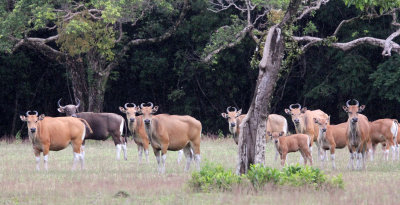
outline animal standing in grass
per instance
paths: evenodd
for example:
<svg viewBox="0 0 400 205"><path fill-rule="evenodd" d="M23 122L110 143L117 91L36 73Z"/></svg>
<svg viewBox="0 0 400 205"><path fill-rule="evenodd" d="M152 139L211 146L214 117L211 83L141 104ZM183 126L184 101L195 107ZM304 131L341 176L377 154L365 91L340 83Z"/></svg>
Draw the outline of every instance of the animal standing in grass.
<svg viewBox="0 0 400 205"><path fill-rule="evenodd" d="M343 106L343 110L348 113L348 118L346 131L348 140L348 146L350 154L350 158L348 167L354 169L354 158L358 159L357 160L356 168L361 170L361 168L365 169L365 162L366 156L367 144L370 140L370 125L368 119L365 115L359 114L365 109L365 105L359 106L359 102L354 99L356 103L354 106L349 104L351 100L346 101L346 106Z"/></svg>
<svg viewBox="0 0 400 205"><path fill-rule="evenodd" d="M309 145L310 147L311 140L309 136L304 134L296 134L287 136L283 136L285 132L267 132L267 134L270 138L274 142L275 146L279 153L281 158L281 165L284 166L286 162L287 153L300 151L301 154L304 159L304 164L306 165L307 163L307 159L310 163L311 166L312 164L312 159L311 154L309 150Z"/></svg>
<svg viewBox="0 0 400 205"><path fill-rule="evenodd" d="M58 110L60 113L64 113L68 116L76 117L84 119L87 121L93 130L93 134L88 134L85 139L100 140L107 140L110 135L113 140L116 147L116 157L119 161L120 157L121 148L124 153L124 159L127 160L127 149L126 145L127 141L127 136L123 137L123 133L125 124L125 121L123 117L117 114L113 113L102 113L84 112L78 113L78 109L80 105L80 102L78 98L78 104L76 105L71 104L63 106L60 104L61 98L58 102ZM85 154L84 150L85 140L83 143L83 155Z"/></svg>
<svg viewBox="0 0 400 205"><path fill-rule="evenodd" d="M246 114L241 115L242 109L237 110L237 108L229 106L226 110L226 113L221 113L221 116L226 119L228 120L229 130L233 136L233 138L236 144L238 144L238 137L240 133L240 125L243 119L246 115Z"/></svg>
<svg viewBox="0 0 400 205"><path fill-rule="evenodd" d="M91 128L84 119L69 117L45 117L44 114L38 116L38 111L32 111L36 114L31 115L29 110L25 116L21 114L20 118L22 121L27 122L28 132L29 137L32 141L34 153L36 158L36 169L39 170L40 154L43 151L44 168L48 171L48 155L49 151L58 151L66 148L71 142L73 149L73 168L74 170L78 159L81 163L81 169L84 169L84 157L81 153L81 146L86 134L85 124L92 133Z"/></svg>
<svg viewBox="0 0 400 205"><path fill-rule="evenodd" d="M165 163L167 150L176 151L183 149L187 162L185 167L185 171L188 171L194 154L194 158L198 171L200 168L200 147L202 126L200 122L193 117L185 115L186 116L163 114L153 115L158 110L158 106L154 106L150 101L146 107L143 102L140 107L140 111L143 115L142 119L144 123L146 132L150 140L154 153L156 157L160 173L165 173Z"/></svg>
<svg viewBox="0 0 400 205"><path fill-rule="evenodd" d="M326 150L330 150L331 156L332 168L336 170L335 159L335 153L336 149L341 149L347 146L348 142L347 133L346 134L347 128L347 123L343 123L336 125L330 125L330 117L327 118L329 119L326 119L314 118L314 122L319 126L319 132L318 137L319 145L321 146L323 157L323 161L327 160L326 154Z"/></svg>
<svg viewBox="0 0 400 205"><path fill-rule="evenodd" d="M328 115L322 111L318 109L319 110L309 110L305 107L302 108L300 104L299 103L295 104L290 104L289 109L285 109L285 112L289 115L291 115L292 120L295 126L296 133L300 135L300 133L309 135L311 138L310 152L312 152L312 148L313 142L316 142L318 150L318 156L321 157L322 155L320 147L317 140L318 140L318 136L319 130L318 125L314 124L313 118L328 119ZM296 108L292 107L294 106L298 106Z"/></svg>
<svg viewBox="0 0 400 205"><path fill-rule="evenodd" d="M268 117L266 124L266 131L271 133L276 132L281 133L279 132L283 132L283 135L286 136L287 134L288 126L286 118L280 115L274 114L269 114ZM275 158L275 162L276 161L279 154L278 150L276 150ZM269 137L267 136L266 136L267 138Z"/></svg>
<svg viewBox="0 0 400 205"><path fill-rule="evenodd" d="M389 160L389 151L391 146L392 148L392 158L394 161L395 155L395 149L394 142L395 138L397 135L398 124L397 120L391 119L379 119L372 122L370 122L370 137L371 139L368 144L368 148L370 156L370 160L372 161L374 157L375 151L377 144L382 143L383 143L387 146L384 147L384 158L385 160Z"/></svg>

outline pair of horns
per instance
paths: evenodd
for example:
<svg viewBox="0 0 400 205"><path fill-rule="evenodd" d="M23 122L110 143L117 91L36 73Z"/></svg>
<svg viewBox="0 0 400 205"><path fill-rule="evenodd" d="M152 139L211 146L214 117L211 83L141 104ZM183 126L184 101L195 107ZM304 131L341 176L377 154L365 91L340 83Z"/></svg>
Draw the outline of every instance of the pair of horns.
<svg viewBox="0 0 400 205"><path fill-rule="evenodd" d="M294 109L293 108L293 106L297 106L298 109L301 109L301 105L298 103L294 104L291 104L289 107L290 110Z"/></svg>
<svg viewBox="0 0 400 205"><path fill-rule="evenodd" d="M38 116L38 112L36 111L27 111L26 114L26 116L31 115L28 113L33 112L34 112L36 116Z"/></svg>
<svg viewBox="0 0 400 205"><path fill-rule="evenodd" d="M133 105L129 107L137 108L135 107L137 106L133 103L126 103L124 106L125 109L129 108L128 107L128 105Z"/></svg>
<svg viewBox="0 0 400 205"><path fill-rule="evenodd" d="M225 111L230 112L231 109L235 109L234 110L233 112L237 112L237 108L236 107L230 107L232 106L227 107L227 110Z"/></svg>
<svg viewBox="0 0 400 205"><path fill-rule="evenodd" d="M151 107L152 109L154 105L152 105L154 104L150 102L146 103L151 105L149 106L145 106L144 107L145 103L142 103L140 106L140 108L147 107Z"/></svg>
<svg viewBox="0 0 400 205"><path fill-rule="evenodd" d="M356 102L356 104L354 105L359 106L359 102L355 99L352 100ZM346 106L349 107L350 105L349 104L351 100L349 100L346 102Z"/></svg>
<svg viewBox="0 0 400 205"><path fill-rule="evenodd" d="M62 99L61 97L58 101L58 106L62 108L63 107L65 107L61 105L60 102ZM80 100L77 98L76 97L77 103L76 107L79 107L80 105Z"/></svg>

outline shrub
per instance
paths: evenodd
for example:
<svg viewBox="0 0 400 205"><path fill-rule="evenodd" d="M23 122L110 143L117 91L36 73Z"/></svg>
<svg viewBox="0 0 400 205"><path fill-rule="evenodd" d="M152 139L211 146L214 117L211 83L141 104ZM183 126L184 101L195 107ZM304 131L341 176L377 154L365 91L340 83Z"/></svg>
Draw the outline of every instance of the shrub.
<svg viewBox="0 0 400 205"><path fill-rule="evenodd" d="M235 174L230 170L226 170L220 165L216 165L208 163L204 166L203 166L200 172L193 172L190 180L189 181L189 186L194 190L198 191L209 192L215 189L223 191L232 190L232 186L241 182L242 177Z"/></svg>
<svg viewBox="0 0 400 205"><path fill-rule="evenodd" d="M251 165L250 169L247 174L247 177L253 186L257 189L262 188L266 183L271 182L275 184L279 183L281 179L281 173L279 170L272 168L260 165L261 164L257 164L255 165Z"/></svg>

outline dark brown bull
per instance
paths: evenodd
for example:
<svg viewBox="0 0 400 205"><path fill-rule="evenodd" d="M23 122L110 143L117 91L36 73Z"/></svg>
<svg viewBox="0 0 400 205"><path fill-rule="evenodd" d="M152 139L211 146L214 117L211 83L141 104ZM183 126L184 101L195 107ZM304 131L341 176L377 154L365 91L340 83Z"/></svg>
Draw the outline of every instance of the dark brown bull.
<svg viewBox="0 0 400 205"><path fill-rule="evenodd" d="M77 113L80 105L80 102L78 98L78 104L76 105L71 104L63 106L60 104L61 98L58 102L58 110L60 113L64 113L68 116L76 117L84 119L88 122L94 133L86 135L85 139L100 140L106 140L110 136L111 136L115 144L117 151L116 155L118 161L120 158L120 153L122 147L124 154L125 161L127 159L127 149L126 147L127 139L123 137L123 133L125 122L124 118L118 114L112 113L101 113L85 112ZM83 143L83 156L84 154L84 150L85 140Z"/></svg>
<svg viewBox="0 0 400 205"><path fill-rule="evenodd" d="M359 106L359 102L354 99L356 103L355 105L349 105L350 100L346 101L346 106L343 106L343 110L348 113L348 118L346 131L348 140L348 147L350 152L350 156L349 167L350 168L354 169L354 158L357 158L357 163L356 168L361 170L361 168L365 169L365 157L367 148L367 144L370 140L370 125L368 119L365 115L359 114L365 109L365 105Z"/></svg>
<svg viewBox="0 0 400 205"><path fill-rule="evenodd" d="M25 116L21 114L20 118L22 121L27 122L28 133L32 143L34 152L36 159L36 169L39 170L40 154L43 151L44 167L47 170L48 155L49 151L58 151L64 149L70 144L72 145L74 157L73 169L75 169L76 163L80 159L82 170L84 166L84 157L81 153L81 146L86 134L85 125L86 125L91 133L90 127L84 119L69 117L45 117L44 114L38 116L38 112L34 111L35 114L31 115L29 110Z"/></svg>

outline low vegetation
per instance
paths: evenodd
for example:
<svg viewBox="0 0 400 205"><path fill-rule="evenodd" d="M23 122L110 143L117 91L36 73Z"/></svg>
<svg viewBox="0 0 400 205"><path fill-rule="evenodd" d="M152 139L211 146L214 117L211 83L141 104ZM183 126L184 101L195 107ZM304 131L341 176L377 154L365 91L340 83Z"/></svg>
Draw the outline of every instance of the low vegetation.
<svg viewBox="0 0 400 205"><path fill-rule="evenodd" d="M248 173L244 175L239 176L233 173L233 171L224 169L222 165L216 165L212 163L206 163L199 172L193 172L191 178L188 183L192 190L197 191L209 192L214 190L227 191L231 190L235 186L246 186L250 183L253 188L257 190L260 190L264 188L266 184L270 183L276 185L286 185L298 187L304 186L308 187L312 187L316 189L320 189L324 187L339 188L344 189L344 182L341 174L334 176L328 176L318 168L307 166L301 166L298 164L284 167L282 170L261 165L252 165Z"/></svg>

